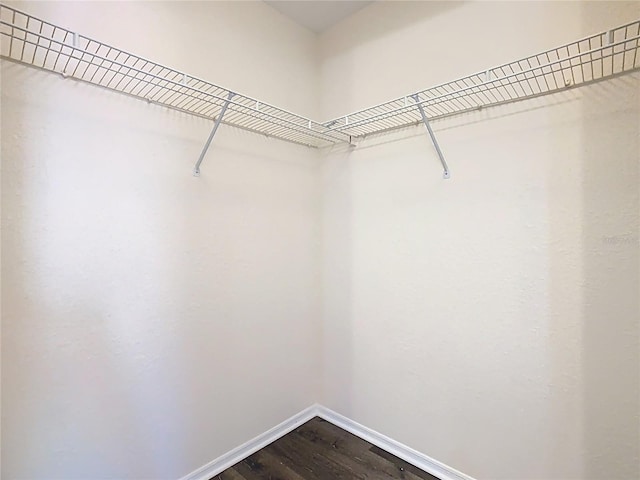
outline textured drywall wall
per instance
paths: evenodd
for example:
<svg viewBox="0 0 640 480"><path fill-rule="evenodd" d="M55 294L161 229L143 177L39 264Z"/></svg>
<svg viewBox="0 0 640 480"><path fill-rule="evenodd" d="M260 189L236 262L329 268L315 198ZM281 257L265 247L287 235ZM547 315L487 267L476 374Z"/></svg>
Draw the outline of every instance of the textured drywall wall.
<svg viewBox="0 0 640 480"><path fill-rule="evenodd" d="M324 165L324 317L325 405L478 479L639 479L639 256L640 76L634 74L578 90L435 122L434 128L452 170L452 179L443 181L441 166L422 126L366 139L354 149L333 149ZM639 3L404 3L387 2L368 7L321 37L324 116L337 115L548 48L639 17Z"/></svg>
<svg viewBox="0 0 640 480"><path fill-rule="evenodd" d="M318 236L319 200L317 155L313 151L227 127L220 129L197 179L192 170L212 123L12 63L2 62L2 479L173 479L181 477L312 404L318 398L319 358L319 257ZM22 4L24 9L131 50L275 102L292 110L313 113L311 81L315 74L308 60L316 38L261 3L115 3L95 4Z"/></svg>
<svg viewBox="0 0 640 480"><path fill-rule="evenodd" d="M324 334L324 402L332 408L479 478L637 478L638 370L638 78L629 76L581 90L434 124L453 169L453 180L442 182L438 162L421 127L367 140L354 151L333 150L322 172L324 281L318 282L319 240L317 167L312 152L231 129L221 129L199 180L189 173L211 124L11 64L2 64L2 402L3 478L177 478L318 400L319 340ZM320 65L315 64L315 38L260 3L126 3L27 3L20 6L82 32L304 114L327 118L543 49L639 16L635 3L378 3L319 38ZM318 291L324 297L323 333L318 322ZM321 78L321 97L312 94Z"/></svg>

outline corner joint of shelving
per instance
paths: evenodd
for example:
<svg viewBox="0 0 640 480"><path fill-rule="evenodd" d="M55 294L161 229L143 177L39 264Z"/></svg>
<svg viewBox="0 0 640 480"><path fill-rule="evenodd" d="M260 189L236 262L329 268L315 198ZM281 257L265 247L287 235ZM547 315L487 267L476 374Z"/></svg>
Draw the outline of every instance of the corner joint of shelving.
<svg viewBox="0 0 640 480"><path fill-rule="evenodd" d="M355 136L349 135L348 142L349 147L353 149L354 148L358 147L363 138L362 136Z"/></svg>

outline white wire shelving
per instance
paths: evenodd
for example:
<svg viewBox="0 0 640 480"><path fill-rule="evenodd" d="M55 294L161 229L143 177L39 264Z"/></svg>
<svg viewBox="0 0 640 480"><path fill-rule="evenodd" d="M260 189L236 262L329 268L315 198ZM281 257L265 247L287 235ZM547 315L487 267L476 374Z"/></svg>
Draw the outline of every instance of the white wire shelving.
<svg viewBox="0 0 640 480"><path fill-rule="evenodd" d="M357 138L399 128L418 123L424 123L432 140L443 167L445 178L449 178L449 170L430 125L431 120L498 105L529 99L596 82L640 69L640 20L638 20L553 49L396 99L335 119L325 123L332 131L345 133Z"/></svg>
<svg viewBox="0 0 640 480"><path fill-rule="evenodd" d="M333 131L340 131L356 137L375 133L423 121L418 105L422 105L426 115L431 120L487 107L554 93L567 88L581 86L640 69L640 19L631 23L534 55L389 101L324 123Z"/></svg>
<svg viewBox="0 0 640 480"><path fill-rule="evenodd" d="M5 59L35 67L136 97L183 112L214 120L214 126L194 170L198 175L200 164L220 124L226 124L309 147L323 147L341 143L351 143L357 138L424 122L442 163L445 178L449 178L449 170L430 124L431 120L498 105L537 97L611 78L640 69L640 19L550 50L414 93L325 122L318 122L233 91L90 38L0 3L0 56Z"/></svg>
<svg viewBox="0 0 640 480"><path fill-rule="evenodd" d="M328 129L320 123L222 87L74 32L0 3L0 18L1 56L6 59L36 67L133 96L180 111L211 119L218 117L226 104L224 123L273 137L312 147L318 147L348 140L348 135Z"/></svg>

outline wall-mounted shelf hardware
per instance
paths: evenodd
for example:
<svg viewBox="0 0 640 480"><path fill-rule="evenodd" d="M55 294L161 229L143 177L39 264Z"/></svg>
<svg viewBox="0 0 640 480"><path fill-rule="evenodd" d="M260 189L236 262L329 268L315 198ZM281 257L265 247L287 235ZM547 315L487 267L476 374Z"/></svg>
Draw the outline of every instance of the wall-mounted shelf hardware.
<svg viewBox="0 0 640 480"><path fill-rule="evenodd" d="M450 179L450 172L447 164L443 154L438 143L434 133L431 127L423 106L420 102L419 94L412 95L412 97L416 104L422 118L422 120L426 128L434 146L443 168L443 179Z"/></svg>
<svg viewBox="0 0 640 480"><path fill-rule="evenodd" d="M220 125L231 101L235 94L231 92L228 93L227 100L223 105L214 122L214 125L204 147L194 168L194 176L200 176L200 166ZM258 108L258 105L255 107Z"/></svg>
<svg viewBox="0 0 640 480"><path fill-rule="evenodd" d="M90 38L38 18L0 3L0 33L2 58L26 64L143 99L150 102L191 114L210 119L221 119L222 109L226 110L223 123L287 141L312 147L318 147L349 141L348 134L330 131L320 123L250 97L235 93L227 89Z"/></svg>
<svg viewBox="0 0 640 480"><path fill-rule="evenodd" d="M640 69L640 20L537 54L418 92L425 116L431 121L441 118L466 112L554 93L570 88L588 84ZM368 135L423 122L422 113L409 95L349 114L324 123L332 130L347 133L355 137Z"/></svg>
<svg viewBox="0 0 640 480"><path fill-rule="evenodd" d="M317 122L255 99L216 85L84 36L0 3L0 56L4 59L25 64L113 90L179 111L213 120L214 126L194 169L194 174L198 175L202 161L220 124L226 124L283 140L312 147L323 147L341 143L354 144L359 137L424 122L444 169L444 177L449 179L449 170L430 124L433 120L470 111L545 95L611 78L640 69L640 20L531 56L324 122Z"/></svg>

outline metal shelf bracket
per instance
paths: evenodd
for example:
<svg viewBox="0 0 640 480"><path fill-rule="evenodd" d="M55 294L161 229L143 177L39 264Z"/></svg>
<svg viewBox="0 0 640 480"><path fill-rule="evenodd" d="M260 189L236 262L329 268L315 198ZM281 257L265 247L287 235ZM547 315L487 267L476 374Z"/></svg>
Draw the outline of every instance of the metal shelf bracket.
<svg viewBox="0 0 640 480"><path fill-rule="evenodd" d="M231 101L235 94L233 92L229 92L226 101L223 106L214 123L214 125L195 166L193 171L193 175L197 177L200 176L200 166L206 154L215 135L217 130L221 123L225 113Z"/></svg>
<svg viewBox="0 0 640 480"><path fill-rule="evenodd" d="M443 179L450 179L450 172L448 166L441 150L438 143L434 133L431 127L425 112L423 106L420 102L419 94L416 94L411 96L416 103L421 115L424 124L428 132L442 165L443 169Z"/></svg>

